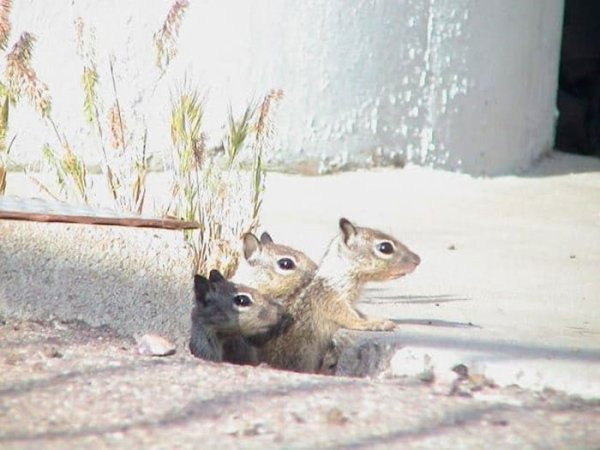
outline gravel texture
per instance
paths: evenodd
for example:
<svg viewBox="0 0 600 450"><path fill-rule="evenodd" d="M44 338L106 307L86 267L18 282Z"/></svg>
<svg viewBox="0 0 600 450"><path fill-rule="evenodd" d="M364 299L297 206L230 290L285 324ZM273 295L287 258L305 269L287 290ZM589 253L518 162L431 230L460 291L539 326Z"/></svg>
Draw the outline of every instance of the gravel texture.
<svg viewBox="0 0 600 450"><path fill-rule="evenodd" d="M548 390L536 393L510 388L483 387L471 393L445 395L437 393L433 385L410 379L374 379L304 375L263 368L254 368L204 362L182 354L161 358L138 355L134 339L120 337L105 328L91 328L80 323L20 321L2 318L0 329L0 439L1 448L295 448L458 448L515 448L596 448L600 443L600 402L585 401Z"/></svg>

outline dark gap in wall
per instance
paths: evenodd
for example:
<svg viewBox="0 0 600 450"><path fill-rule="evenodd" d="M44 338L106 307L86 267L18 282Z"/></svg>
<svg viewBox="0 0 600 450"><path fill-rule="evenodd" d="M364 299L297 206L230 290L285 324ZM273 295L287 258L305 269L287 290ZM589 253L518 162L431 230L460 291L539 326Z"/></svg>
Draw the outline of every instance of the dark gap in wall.
<svg viewBox="0 0 600 450"><path fill-rule="evenodd" d="M555 147L559 150L567 152L600 157L600 0L565 0L565 9L557 101L559 116L556 132Z"/></svg>

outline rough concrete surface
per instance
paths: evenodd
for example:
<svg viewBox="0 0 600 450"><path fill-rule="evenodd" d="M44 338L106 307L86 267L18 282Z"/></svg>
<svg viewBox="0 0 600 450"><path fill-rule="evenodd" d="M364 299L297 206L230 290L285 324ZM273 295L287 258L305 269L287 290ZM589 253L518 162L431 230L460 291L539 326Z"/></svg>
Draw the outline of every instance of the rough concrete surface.
<svg viewBox="0 0 600 450"><path fill-rule="evenodd" d="M0 311L5 310L19 317L43 319L55 317L71 320L82 320L93 326L109 325L120 333L140 337L147 333L159 332L183 345L189 331L192 300L191 289L192 272L189 253L180 235L172 231L78 225L50 224L8 221L0 221L0 259L3 263L0 274Z"/></svg>
<svg viewBox="0 0 600 450"><path fill-rule="evenodd" d="M593 448L600 443L600 429L597 425L600 403L581 400L550 391L535 393L517 389L483 388L470 396L437 394L430 385L407 379L376 380L296 374L264 368L250 368L205 362L183 355L160 358L139 356L133 339L119 338L106 329L91 329L80 324L22 322L8 319L0 327L0 447L4 449L23 448L331 448L556 448Z"/></svg>
<svg viewBox="0 0 600 450"><path fill-rule="evenodd" d="M178 354L161 360L137 355L134 341L78 325L40 324L9 319L0 334L0 447L79 446L176 446L371 447L482 447L491 442L497 448L523 447L598 448L600 381L600 160L553 154L528 173L511 177L477 178L416 167L313 178L272 174L268 178L262 223L275 239L303 249L317 260L342 217L391 232L421 256L422 263L415 273L396 282L367 286L361 308L368 314L395 319L399 325L394 333L341 333L340 340L347 343L339 372L373 376L368 379L298 375L264 369L202 363L187 357L184 344L189 322L190 295L185 249L175 233L64 225L0 223L0 315L28 319L79 319L93 325L110 325L122 334L138 336L155 332L179 343ZM31 190L11 174L8 194ZM554 393L546 388L582 395L587 402ZM453 367L468 372L462 380ZM150 177L151 191L161 185ZM510 388L513 383L532 390Z"/></svg>

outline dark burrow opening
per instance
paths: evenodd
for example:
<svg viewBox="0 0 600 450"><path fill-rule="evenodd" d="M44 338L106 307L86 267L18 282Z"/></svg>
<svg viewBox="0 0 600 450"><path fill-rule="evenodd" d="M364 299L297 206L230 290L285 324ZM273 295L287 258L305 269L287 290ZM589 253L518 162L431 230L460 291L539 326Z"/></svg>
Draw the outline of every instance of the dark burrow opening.
<svg viewBox="0 0 600 450"><path fill-rule="evenodd" d="M565 0L565 9L559 75L559 87L557 97L557 104L559 115L556 131L555 148L566 152L600 157L600 0Z"/></svg>

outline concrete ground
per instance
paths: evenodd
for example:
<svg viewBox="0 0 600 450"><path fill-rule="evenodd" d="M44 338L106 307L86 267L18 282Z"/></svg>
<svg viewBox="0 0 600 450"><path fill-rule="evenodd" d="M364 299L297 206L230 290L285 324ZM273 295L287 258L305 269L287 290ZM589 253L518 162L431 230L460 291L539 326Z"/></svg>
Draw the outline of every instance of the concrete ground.
<svg viewBox="0 0 600 450"><path fill-rule="evenodd" d="M377 358L375 378L361 379L289 374L261 368L243 368L202 363L183 356L183 345L176 356L159 361L136 356L131 341L95 335L101 331L8 320L0 336L3 357L0 393L0 446L22 447L54 446L145 446L152 442L158 447L206 445L291 447L338 446L371 447L483 447L491 442L502 448L547 447L598 448L598 405L542 390L550 388L592 399L600 397L600 160L556 154L525 175L488 178L477 178L411 166L404 169L348 173L317 178L269 174L262 223L276 240L298 247L317 260L336 229L339 216L392 233L421 256L422 263L415 273L395 282L368 286L361 308L371 315L392 318L400 324L395 332L355 334L358 359ZM190 284L171 232L111 231L60 225L31 226L0 223L0 315L35 319L81 319L93 325L109 324L123 334L138 334L147 329L181 342L187 333L189 298L182 299ZM456 380L451 368L462 363L475 378L489 380L465 391L449 389ZM9 190L31 190L14 175L9 180ZM111 232L110 242L98 237ZM413 381L427 377L429 385ZM516 383L527 391L508 387ZM370 353L369 344L380 349Z"/></svg>
<svg viewBox="0 0 600 450"><path fill-rule="evenodd" d="M458 363L468 360L500 383L542 388L548 386L584 395L600 397L600 160L555 153L527 174L483 179L416 167L401 170L349 173L320 178L308 178L274 175L270 177L263 220L274 238L306 250L311 256L318 258L330 237L336 232L337 221L342 215L360 224L381 228L393 234L421 256L422 263L414 273L395 282L370 286L365 292L363 310L372 315L392 318L401 324L392 339L404 345L426 350L441 360Z"/></svg>
<svg viewBox="0 0 600 450"><path fill-rule="evenodd" d="M116 336L106 329L90 329L79 324L22 322L10 319L2 321L0 328L0 447L4 449L193 448L489 448L515 449L538 448L597 448L600 441L600 402L584 401L547 390L539 393L515 388L483 388L468 395L448 395L437 393L432 385L408 379L371 379L306 375L261 368L253 368L203 362L184 355L156 358L139 356L133 340Z"/></svg>

